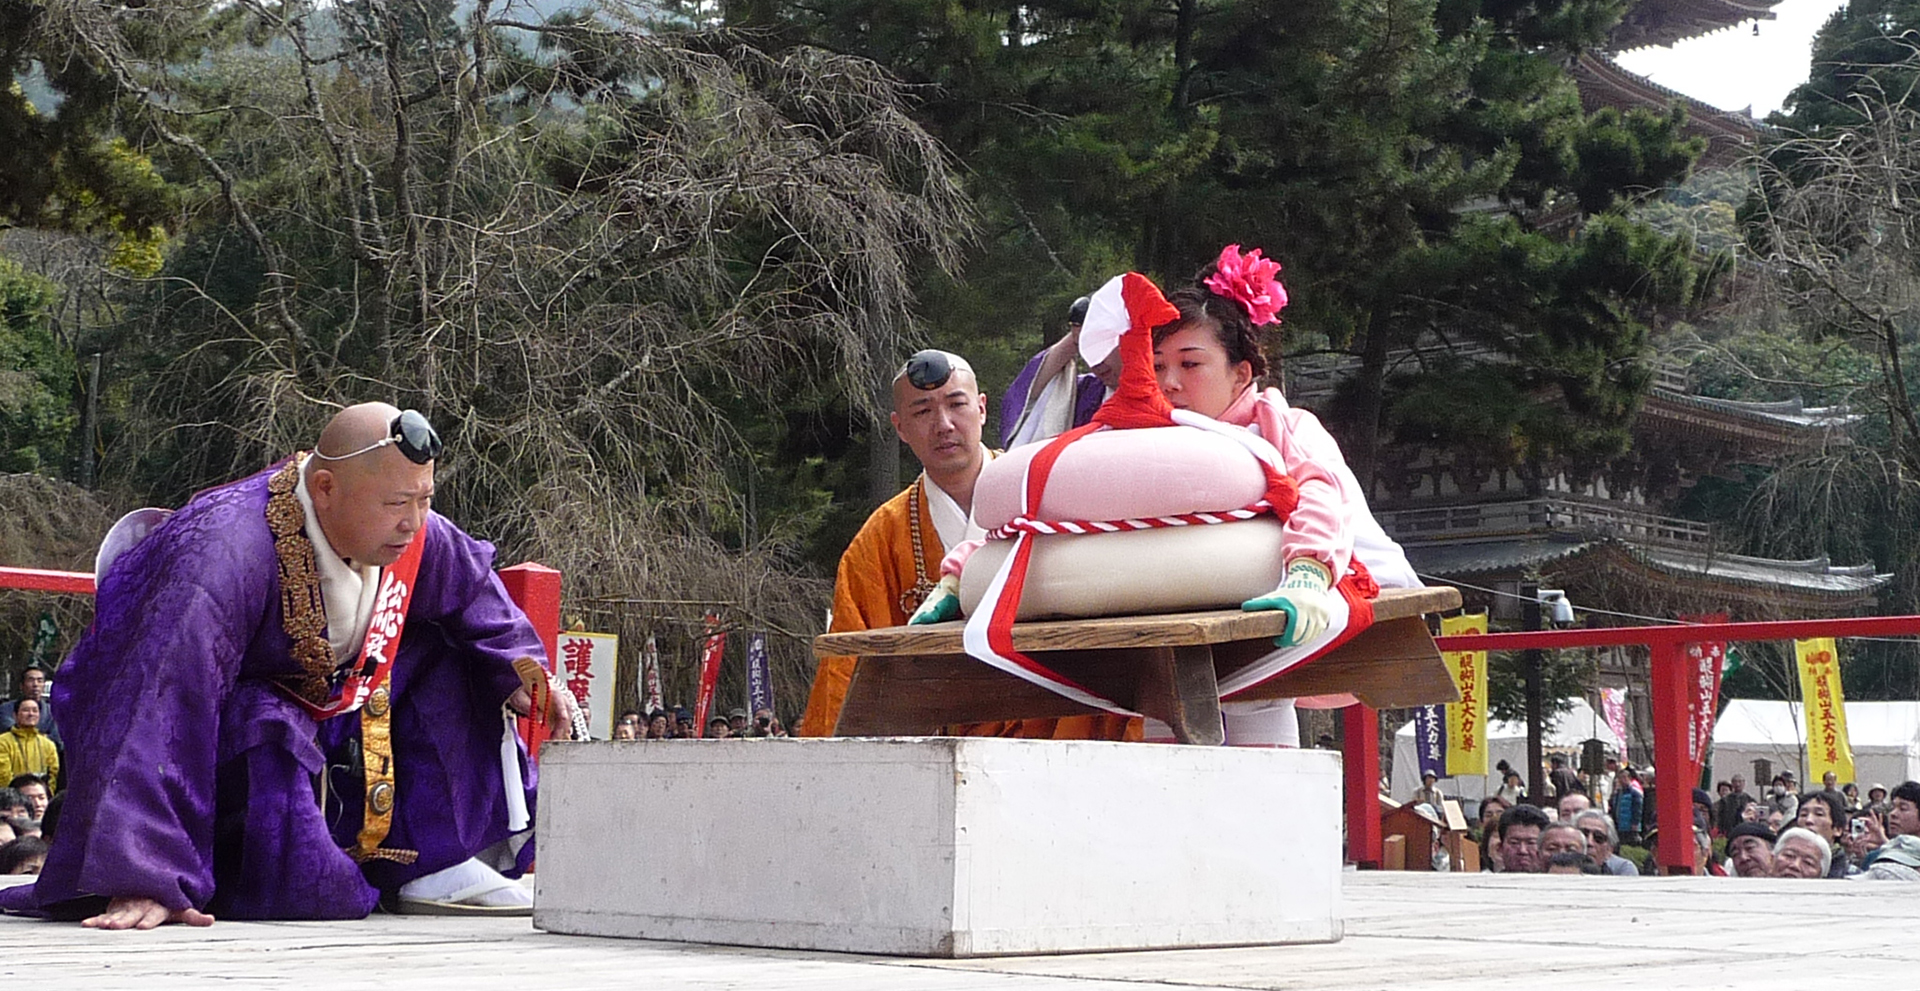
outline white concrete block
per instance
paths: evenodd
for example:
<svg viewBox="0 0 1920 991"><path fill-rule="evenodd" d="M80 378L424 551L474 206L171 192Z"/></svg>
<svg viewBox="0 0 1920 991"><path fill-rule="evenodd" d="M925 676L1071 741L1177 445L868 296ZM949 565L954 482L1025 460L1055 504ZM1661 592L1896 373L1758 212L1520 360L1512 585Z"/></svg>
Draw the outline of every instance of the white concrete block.
<svg viewBox="0 0 1920 991"><path fill-rule="evenodd" d="M774 947L936 957L1329 941L1341 938L1340 763L1333 752L973 738L629 741L550 745L542 754L534 924L551 932Z"/></svg>

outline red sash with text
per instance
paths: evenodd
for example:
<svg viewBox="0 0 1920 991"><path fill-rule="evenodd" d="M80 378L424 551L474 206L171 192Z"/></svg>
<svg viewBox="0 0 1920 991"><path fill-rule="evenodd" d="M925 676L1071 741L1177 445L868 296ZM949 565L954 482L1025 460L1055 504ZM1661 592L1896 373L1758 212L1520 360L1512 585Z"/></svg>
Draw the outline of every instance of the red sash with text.
<svg viewBox="0 0 1920 991"><path fill-rule="evenodd" d="M324 705L317 705L291 692L286 694L318 721L359 709L378 687L386 683L396 656L423 553L429 527L422 526L399 559L382 570L372 612L362 650L334 699Z"/></svg>

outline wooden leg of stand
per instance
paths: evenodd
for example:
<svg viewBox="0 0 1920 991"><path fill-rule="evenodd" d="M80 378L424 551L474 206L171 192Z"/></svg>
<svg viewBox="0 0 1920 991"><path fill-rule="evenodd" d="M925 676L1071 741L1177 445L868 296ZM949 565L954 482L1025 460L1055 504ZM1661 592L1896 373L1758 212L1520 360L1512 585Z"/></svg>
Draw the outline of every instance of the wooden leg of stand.
<svg viewBox="0 0 1920 991"><path fill-rule="evenodd" d="M1203 745L1222 745L1225 741L1218 691L1211 649L1205 645L1152 648L1146 651L1138 699L1139 712L1167 722L1178 742Z"/></svg>

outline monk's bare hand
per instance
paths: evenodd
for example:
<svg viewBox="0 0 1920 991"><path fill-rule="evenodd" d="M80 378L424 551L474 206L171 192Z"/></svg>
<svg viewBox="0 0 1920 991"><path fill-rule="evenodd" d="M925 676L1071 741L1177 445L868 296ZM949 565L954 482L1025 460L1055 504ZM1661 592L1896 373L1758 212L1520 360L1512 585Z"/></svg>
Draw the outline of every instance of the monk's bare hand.
<svg viewBox="0 0 1920 991"><path fill-rule="evenodd" d="M148 930L167 923L181 923L197 927L211 926L215 921L213 917L190 907L172 912L153 899L141 897L117 897L112 899L105 911L82 922L83 927L110 930L123 930L127 929Z"/></svg>

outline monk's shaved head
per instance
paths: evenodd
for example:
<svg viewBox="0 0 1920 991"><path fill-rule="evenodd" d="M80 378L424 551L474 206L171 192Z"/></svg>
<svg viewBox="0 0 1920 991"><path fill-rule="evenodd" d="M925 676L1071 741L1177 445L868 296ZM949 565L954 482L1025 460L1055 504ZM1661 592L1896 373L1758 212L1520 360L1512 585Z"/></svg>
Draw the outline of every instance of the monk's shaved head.
<svg viewBox="0 0 1920 991"><path fill-rule="evenodd" d="M318 520L335 554L356 564L383 566L397 558L415 531L424 526L433 491L433 463L415 464L394 443L367 449L392 436L393 424L402 411L388 403L372 402L348 406L333 417L321 432L314 457L305 465L308 490Z"/></svg>
<svg viewBox="0 0 1920 991"><path fill-rule="evenodd" d="M370 402L346 407L334 416L322 431L315 449L322 455L335 458L364 448L386 438L390 432L392 423L402 412L388 403Z"/></svg>

